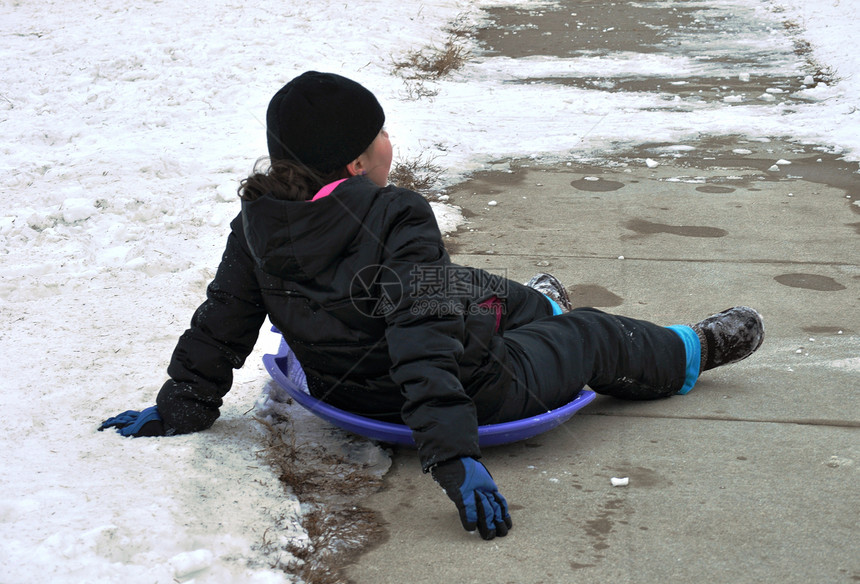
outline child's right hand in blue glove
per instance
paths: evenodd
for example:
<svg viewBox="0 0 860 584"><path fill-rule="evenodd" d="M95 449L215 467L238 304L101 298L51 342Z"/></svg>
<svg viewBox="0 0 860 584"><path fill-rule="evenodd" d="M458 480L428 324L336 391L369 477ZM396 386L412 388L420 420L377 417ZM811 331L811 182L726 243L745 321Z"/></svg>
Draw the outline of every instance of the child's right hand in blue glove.
<svg viewBox="0 0 860 584"><path fill-rule="evenodd" d="M512 525L512 521L505 498L500 493L492 477L483 464L470 457L465 457L438 464L431 469L432 476L458 508L463 527L468 531L473 531L477 528L482 538L486 540L506 536Z"/></svg>
<svg viewBox="0 0 860 584"><path fill-rule="evenodd" d="M164 424L156 406L152 406L141 411L128 410L118 415L105 420L97 430L102 431L110 427L116 427L118 433L124 436L139 437L165 436L167 433L165 429Z"/></svg>

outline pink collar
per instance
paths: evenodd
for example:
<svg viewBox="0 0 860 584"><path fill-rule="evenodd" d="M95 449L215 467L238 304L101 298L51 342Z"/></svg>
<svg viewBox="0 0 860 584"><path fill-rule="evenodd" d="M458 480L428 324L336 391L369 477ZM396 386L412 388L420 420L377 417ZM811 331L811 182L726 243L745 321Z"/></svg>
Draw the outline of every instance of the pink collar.
<svg viewBox="0 0 860 584"><path fill-rule="evenodd" d="M330 183L321 188L311 200L312 202L323 198L331 194L336 187L347 179L342 179L337 181Z"/></svg>

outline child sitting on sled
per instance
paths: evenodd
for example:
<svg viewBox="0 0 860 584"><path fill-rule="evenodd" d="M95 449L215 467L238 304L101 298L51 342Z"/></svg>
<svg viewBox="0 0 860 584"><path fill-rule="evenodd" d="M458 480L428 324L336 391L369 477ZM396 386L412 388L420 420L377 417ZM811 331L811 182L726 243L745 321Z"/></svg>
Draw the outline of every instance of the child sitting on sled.
<svg viewBox="0 0 860 584"><path fill-rule="evenodd" d="M457 506L463 526L487 539L506 535L512 524L507 504L480 458L477 426L526 418L568 404L585 384L596 392L625 399L656 399L690 391L701 372L749 357L762 343L764 333L762 319L754 309L738 306L691 325L661 326L588 308L572 308L564 287L550 274L539 274L527 286L475 269L451 263L429 203L419 194L387 183L393 155L382 108L372 93L358 83L338 75L311 71L294 78L273 96L266 115L269 161L240 184L241 211L232 223L222 260L204 301L176 345L156 406L107 419L100 429L115 427L125 436L162 436L206 430L216 421L235 368L241 367L253 348L267 315L303 365L311 395L344 410L379 420L405 423L412 431L424 472L430 472Z"/></svg>

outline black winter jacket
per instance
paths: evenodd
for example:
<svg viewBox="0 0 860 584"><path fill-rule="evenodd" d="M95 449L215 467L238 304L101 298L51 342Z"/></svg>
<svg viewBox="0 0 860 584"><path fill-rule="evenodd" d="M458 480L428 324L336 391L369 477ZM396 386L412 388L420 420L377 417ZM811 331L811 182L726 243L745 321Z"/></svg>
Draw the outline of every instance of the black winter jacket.
<svg viewBox="0 0 860 584"><path fill-rule="evenodd" d="M419 194L391 186L380 189L364 177L354 177L342 183L328 196L313 202L282 201L268 195L243 204L242 213L234 220L218 272L207 289L207 299L195 312L190 327L178 341L168 369L169 378L160 391L157 404L167 426L181 433L203 430L211 426L232 383L232 368L240 368L253 348L266 315L282 333L305 370L312 394L342 409L383 420L405 422L412 430L425 471L433 464L461 456L480 456L476 426L499 409L510 381L503 365L505 352L497 312L486 307L487 300L505 297L507 282L480 270L451 264L430 205Z"/></svg>

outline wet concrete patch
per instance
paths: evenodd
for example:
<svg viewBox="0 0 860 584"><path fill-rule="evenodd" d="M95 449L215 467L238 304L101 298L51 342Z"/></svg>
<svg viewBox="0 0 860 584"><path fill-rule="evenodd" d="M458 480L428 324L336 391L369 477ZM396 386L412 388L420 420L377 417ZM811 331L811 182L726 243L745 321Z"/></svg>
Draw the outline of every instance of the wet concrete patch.
<svg viewBox="0 0 860 584"><path fill-rule="evenodd" d="M569 294L571 302L574 307L598 307L603 308L621 306L625 300L604 287L596 284L582 284L569 287L567 290Z"/></svg>
<svg viewBox="0 0 860 584"><path fill-rule="evenodd" d="M571 569L576 570L586 568L594 567L596 564L591 563L587 564L580 563L572 561L568 563Z"/></svg>
<svg viewBox="0 0 860 584"><path fill-rule="evenodd" d="M839 335L844 334L852 334L853 331L840 326L830 326L815 325L803 327L802 330L811 334L835 334Z"/></svg>
<svg viewBox="0 0 860 584"><path fill-rule="evenodd" d="M691 190L704 194L730 194L742 188L755 193L757 183L792 182L819 184L841 190L844 194L844 200L854 215L860 213L860 164L845 160L838 149L812 144L799 144L777 138L755 138L733 135L721 136L707 136L682 143L646 143L627 150L608 153L601 159L558 161L545 165L533 159L521 160L496 160L491 164L498 169L475 172L465 183L451 187L453 191L470 191L474 194L488 197L515 187L521 187L524 193L534 193L534 186L525 183L528 171L540 169L579 176L568 183L578 191L601 193L617 191L625 187L625 182L605 178L600 175L609 170L641 168L648 162L658 165L668 165L680 171L677 175L659 180L696 185ZM848 227L860 234L860 223L844 223ZM468 204L463 208L466 213L473 211ZM630 185L640 181L631 176Z"/></svg>
<svg viewBox="0 0 860 584"><path fill-rule="evenodd" d="M625 223L624 227L641 235L668 234L689 237L700 237L709 238L726 236L728 232L722 229L704 226L682 226L670 225L652 222L642 219L634 219Z"/></svg>
<svg viewBox="0 0 860 584"><path fill-rule="evenodd" d="M557 162L546 166L558 172L576 173L580 176L569 183L578 190L592 192L609 192L618 190L625 186L623 182L603 178L599 175L607 169L642 166L648 159L682 169L709 171L707 177L696 174L679 175L671 180L694 183L696 192L708 194L729 194L742 187L754 191L756 182L791 181L804 181L840 189L845 193L845 201L853 213L860 214L860 180L860 164L845 160L838 149L812 144L799 144L777 138L759 138L744 136L729 135L725 136L705 136L697 140L683 143L646 143L624 151L607 154L605 158L586 162L570 160L564 167ZM465 184L478 186L477 192L483 195L493 195L515 186L530 187L524 183L527 168L543 168L540 161L530 160L497 160L492 163L500 169L477 172ZM860 224L845 224L860 232Z"/></svg>
<svg viewBox="0 0 860 584"><path fill-rule="evenodd" d="M813 274L803 273L793 273L791 274L783 274L774 278L777 282L789 287L800 288L818 291L838 291L845 290L846 287L830 277Z"/></svg>
<svg viewBox="0 0 860 584"><path fill-rule="evenodd" d="M701 2L677 0L670 3L663 2L583 0L562 0L539 8L517 7L490 7L486 11L490 25L478 31L476 38L489 54L501 54L514 58L520 58L541 55L565 57L634 51L642 53L662 52L674 48L692 47L711 40L720 41L729 26L736 37L769 35L771 31L769 23L747 18L735 18L733 12L717 7L704 6ZM761 48L759 54L777 59L772 49Z"/></svg>
<svg viewBox="0 0 860 584"><path fill-rule="evenodd" d="M525 252L536 257L537 266L569 253L592 255L591 246L578 246L584 232L592 239L602 236L593 231L588 213L618 213L620 220L616 225L628 231L618 233L619 240L646 241L651 235L664 234L698 239L697 250L709 240L746 236L755 232L755 226L748 223L737 233L718 216L710 226L706 217L685 221L671 218L679 204L697 206L703 197L722 198L734 208L746 208L745 215L756 212L780 213L771 207L774 203L786 211L806 206L839 208L847 206L854 218L860 211L860 164L843 160L835 149L811 144L802 144L776 139L729 135L704 137L682 143L651 143L585 160L554 160L545 164L535 158L493 161L490 169L474 173L469 180L449 188L450 202L460 207L468 222L445 241L451 253L506 254ZM535 232L528 250L513 251L506 242L512 231L499 232L492 228L496 221L509 219L513 230ZM578 209L575 224L561 224L551 205L569 204ZM660 193L669 185L682 199L652 198L642 182L661 182ZM856 238L858 224L833 213L842 233ZM844 263L850 255L844 242L832 259ZM808 248L794 254L795 259L812 252ZM553 232L569 232L569 239L556 237ZM633 211L632 200L646 206ZM756 245L763 248L767 243L756 239ZM488 206L488 201L497 201L497 206ZM592 201L603 199L597 208ZM747 251L733 257L750 255Z"/></svg>
<svg viewBox="0 0 860 584"><path fill-rule="evenodd" d="M643 159L652 158L659 162L668 160L675 166L701 170L725 169L725 174L708 176L705 184L695 188L699 192L717 194L730 192L739 187L754 188L754 183L762 181L804 181L840 189L845 193L845 200L855 213L860 213L860 206L854 204L860 197L860 165L855 162L846 161L839 150L820 145L798 144L774 138L758 138L731 135L727 136L711 136L681 145L672 143L657 143L645 144L613 158L629 165L640 164Z"/></svg>
<svg viewBox="0 0 860 584"><path fill-rule="evenodd" d="M612 92L647 92L665 95L666 99L696 102L720 102L730 105L773 102L790 103L804 100L798 93L805 81L796 47L786 40L782 26L777 20L759 17L752 7L710 6L700 2L678 0L671 2L562 0L539 8L518 7L494 7L486 9L488 25L477 31L474 38L487 56L501 56L517 59L541 56L558 59L600 59L605 63L624 63L632 54L649 55L644 59L638 58L614 72L611 66L602 67L599 73L585 71L575 75L527 75L512 79L510 83L553 83L589 90ZM648 63L660 59L684 65L668 69L664 66L650 72Z"/></svg>
<svg viewBox="0 0 860 584"><path fill-rule="evenodd" d="M601 508L595 517L588 519L584 522L584 533L589 538L593 551L599 554L610 547L609 539L619 520L618 514L623 518L632 514L632 510L626 507L624 499L618 498L606 500ZM602 559L603 555L597 555L594 560Z"/></svg>
<svg viewBox="0 0 860 584"><path fill-rule="evenodd" d="M580 179L575 180L570 183L573 187L579 190L593 192L609 192L618 190L624 187L624 183L617 181L609 180L598 177L587 176Z"/></svg>
<svg viewBox="0 0 860 584"><path fill-rule="evenodd" d="M629 470L630 480L630 484L638 488L646 488L653 487L664 488L671 487L673 483L653 470L645 467L636 467Z"/></svg>
<svg viewBox="0 0 860 584"><path fill-rule="evenodd" d="M736 188L711 185L705 185L696 188L696 191L705 193L714 194L726 194L730 193L735 192Z"/></svg>
<svg viewBox="0 0 860 584"><path fill-rule="evenodd" d="M778 159L787 159L789 163L781 169L786 175L841 188L860 188L860 176L839 178L836 173L855 172L860 168L857 163L844 160L839 149L813 144L800 144L777 138L754 138L736 135L706 136L698 140L680 145L676 143L657 143L643 144L635 150L645 155L665 157L703 169L718 167L752 167L764 172L771 168Z"/></svg>
<svg viewBox="0 0 860 584"><path fill-rule="evenodd" d="M805 88L798 76L748 76L741 74L728 75L724 74L709 77L697 76L684 76L670 77L641 75L637 76L524 77L508 83L550 83L583 89L598 90L606 92L644 92L660 94L667 101L672 100L684 102L712 102L719 101L729 106L756 104L761 105L778 102L788 104L810 101L795 92ZM654 109L666 109L662 106Z"/></svg>

